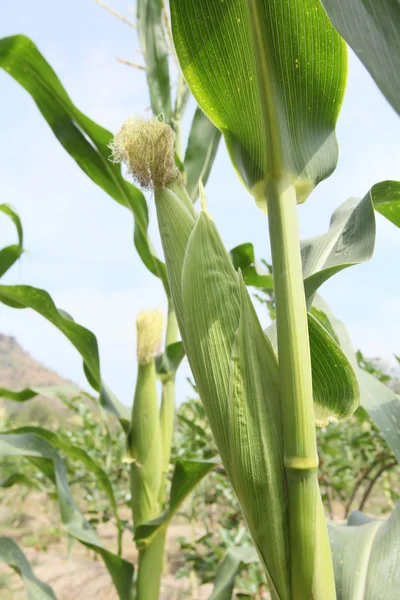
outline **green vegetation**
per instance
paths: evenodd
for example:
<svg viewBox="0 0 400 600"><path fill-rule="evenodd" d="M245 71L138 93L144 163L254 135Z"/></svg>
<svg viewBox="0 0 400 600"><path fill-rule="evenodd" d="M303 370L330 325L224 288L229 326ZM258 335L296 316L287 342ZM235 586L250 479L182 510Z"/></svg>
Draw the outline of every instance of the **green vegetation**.
<svg viewBox="0 0 400 600"><path fill-rule="evenodd" d="M148 120L131 117L114 136L79 111L34 43L22 35L0 39L0 64L31 96L61 144L91 180L134 215L136 251L149 271L161 280L169 305L164 344L160 314L147 312L138 316L138 371L132 411L123 406L103 380L96 336L55 305L47 291L24 285L0 286L0 302L16 309L31 308L55 326L81 354L87 379L95 394L83 400L74 392L31 384L21 391L0 389L1 396L13 402L28 403L39 396L60 396L74 417L60 430L33 424L11 427L7 415L0 437L0 455L5 475L1 487L37 488L57 501L63 532L103 559L120 600L158 600L162 578L167 530L172 520L183 514L204 530L200 538L180 541L186 561L180 572L215 584L210 600L269 596L278 600L372 600L380 595L391 600L398 594L398 539L400 522L398 478L400 401L391 375L353 350L346 330L319 295L320 286L339 271L370 260L375 246L375 210L399 227L400 181L378 182L360 199L348 199L333 213L328 233L300 242L297 221L298 207L336 167L338 152L335 129L346 85L346 45L339 32L356 47L381 89L396 109L399 55L395 40L383 34L400 16L398 9L375 11L374 55L359 44L359 37L370 38L372 17L362 2L356 2L350 16L338 1L296 0L284 3L279 0L170 0L171 30L180 70L176 87L171 80L168 14L161 0L137 0L137 26L154 116ZM266 212L273 264L264 273L257 268L251 241L227 251L209 212L204 188L222 135L235 171L262 211ZM54 598L54 591L35 577L23 552L11 538L0 539L0 559L21 574L29 597ZM197 396L180 407L174 437L176 371L186 353L193 374ZM5 204L0 209L16 225L18 243L0 250L0 275L4 274L23 253L22 226L16 213ZM165 262L156 256L148 232L149 219L146 198L136 185L153 192ZM186 150L182 150L181 123L191 92L197 103ZM247 287L254 287L274 320L263 332ZM132 531L138 551L137 569L124 553L124 531ZM101 538L99 524L109 521L116 526L115 544L112 550ZM35 536L22 541L46 549L46 536L39 541ZM125 163L135 186L122 176L119 162ZM344 526L325 517L348 519ZM133 518L121 516L127 505ZM392 512L387 521L374 518ZM369 509L374 519L359 512ZM194 204L200 195L200 211Z"/></svg>

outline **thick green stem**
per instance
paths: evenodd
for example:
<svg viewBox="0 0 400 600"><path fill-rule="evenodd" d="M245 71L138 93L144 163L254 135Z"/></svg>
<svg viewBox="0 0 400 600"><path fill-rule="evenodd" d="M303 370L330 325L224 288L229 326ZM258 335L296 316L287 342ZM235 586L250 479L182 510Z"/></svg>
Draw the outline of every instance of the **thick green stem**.
<svg viewBox="0 0 400 600"><path fill-rule="evenodd" d="M171 454L171 449L174 425L175 405L175 377L172 377L164 382L162 388L162 397L160 413L160 420L162 447L162 459L163 481L160 487L159 501L161 508L165 499L166 482ZM166 347L171 344L177 342L178 333L178 329L175 312L171 300L168 307L168 316L166 336Z"/></svg>
<svg viewBox="0 0 400 600"><path fill-rule="evenodd" d="M298 227L296 196L294 187L283 181L271 180L267 182L267 199L276 303L276 314L284 444L284 464L287 479L292 600L319 599L328 600L336 598L333 576L332 560L330 554L325 520L321 512L317 474L318 462L313 403L311 368L307 315L303 283ZM322 588L318 583L321 577L325 578L323 596L315 595Z"/></svg>
<svg viewBox="0 0 400 600"><path fill-rule="evenodd" d="M139 551L139 555L138 574L136 588L136 600L159 600L161 579L163 570L166 529L162 529L148 546Z"/></svg>

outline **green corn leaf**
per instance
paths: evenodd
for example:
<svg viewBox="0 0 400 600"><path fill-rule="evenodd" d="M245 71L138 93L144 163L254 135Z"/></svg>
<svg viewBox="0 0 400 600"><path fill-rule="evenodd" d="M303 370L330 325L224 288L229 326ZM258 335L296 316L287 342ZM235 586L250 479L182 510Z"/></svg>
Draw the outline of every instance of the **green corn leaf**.
<svg viewBox="0 0 400 600"><path fill-rule="evenodd" d="M273 279L272 275L264 272L259 268L256 262L253 244L249 243L244 243L232 249L229 254L235 269L236 270L241 270L244 281L248 286L252 286L263 289L273 289Z"/></svg>
<svg viewBox="0 0 400 600"><path fill-rule="evenodd" d="M400 555L398 547L400 536L400 504L389 519L385 521L358 518L349 520L348 526L329 523L329 533L334 564L337 600L394 600L398 598L400 582ZM352 521L360 524L352 525Z"/></svg>
<svg viewBox="0 0 400 600"><path fill-rule="evenodd" d="M151 103L152 110L155 115L163 115L166 123L171 124L172 111L171 106L170 80L169 73L169 53L166 38L163 20L163 3L159 0L138 0L137 5L137 24L139 40L146 66L146 73Z"/></svg>
<svg viewBox="0 0 400 600"><path fill-rule="evenodd" d="M344 92L347 66L345 45L333 28L318 0L293 0L289 3L278 0L234 0L222 2L218 0L170 0L173 37L178 58L187 83L200 107L223 134L233 163L242 180L260 204L265 202L266 178L285 178L296 187L298 203L304 201L317 183L331 174L337 164L337 145L334 130Z"/></svg>
<svg viewBox="0 0 400 600"><path fill-rule="evenodd" d="M396 226L400 228L400 182L396 181L385 181L374 185L371 191L371 195L375 210L384 216Z"/></svg>
<svg viewBox="0 0 400 600"><path fill-rule="evenodd" d="M135 220L134 240L136 248L143 262L149 270L163 281L164 287L168 289L165 266L156 256L147 235L148 221L148 212L145 198L140 191L122 178L120 166L111 162L109 145L113 137L111 133L87 117L74 106L54 71L30 39L22 35L18 35L0 39L0 66L7 72L30 94L58 140L87 176L120 204L131 210Z"/></svg>
<svg viewBox="0 0 400 600"><path fill-rule="evenodd" d="M202 479L219 464L218 459L202 460L187 460L181 459L176 463L172 480L169 503L167 510L159 517L147 523L141 525L135 529L135 540L139 547L148 545L161 529L165 529L184 501Z"/></svg>
<svg viewBox="0 0 400 600"><path fill-rule="evenodd" d="M21 576L25 586L28 600L56 600L56 597L51 587L47 584L39 580L34 574L28 560L23 552L15 541L5 536L0 536L0 563L4 563L8 565Z"/></svg>
<svg viewBox="0 0 400 600"><path fill-rule="evenodd" d="M351 198L336 209L331 218L329 231L325 234L301 242L304 281L306 297L310 306L313 296L320 286L336 273L348 267L368 261L372 256L374 249L376 231L374 209L399 226L400 220L400 182L392 181L384 181L373 186L362 200Z"/></svg>
<svg viewBox="0 0 400 600"><path fill-rule="evenodd" d="M352 48L371 74L379 88L396 111L400 114L400 4L399 0L320 0L324 7L333 25Z"/></svg>
<svg viewBox="0 0 400 600"><path fill-rule="evenodd" d="M70 492L64 463L57 451L46 439L34 433L21 433L17 434L13 433L0 434L0 456L23 456L35 459L46 459L46 462L51 461L54 467L55 476L61 520L68 534L80 541L84 545L101 555L117 590L120 600L130 600L133 572L133 565L105 549L88 522L78 508Z"/></svg>
<svg viewBox="0 0 400 600"><path fill-rule="evenodd" d="M28 401L40 395L49 398L59 398L62 396L73 396L80 392L74 385L66 384L62 384L62 385L26 388L20 391L16 391L5 388L0 388L0 397L20 403Z"/></svg>
<svg viewBox="0 0 400 600"><path fill-rule="evenodd" d="M23 248L23 234L22 225L19 217L15 211L7 204L0 204L0 212L8 216L13 222L16 228L18 237L18 244L14 244L0 249L0 277L2 277L7 270L18 260L24 251Z"/></svg>
<svg viewBox="0 0 400 600"><path fill-rule="evenodd" d="M90 456L87 452L71 443L59 436L55 433L44 428L31 426L26 426L11 430L13 434L33 434L47 441L54 449L62 451L65 457L69 459L77 460L84 464L89 471L95 476L98 486L103 490L109 501L110 508L116 520L118 529L122 532L122 523L120 519L112 485L107 474Z"/></svg>
<svg viewBox="0 0 400 600"><path fill-rule="evenodd" d="M231 600L236 576L238 573L242 565L247 565L253 563L258 562L259 558L255 548L250 546L251 547L235 547L230 549L225 555L218 567L216 573L214 588L209 600Z"/></svg>
<svg viewBox="0 0 400 600"><path fill-rule="evenodd" d="M118 402L116 398L101 380L100 367L97 339L93 333L77 323L64 311L57 308L49 294L42 290L28 286L6 286L0 285L0 302L17 309L30 308L42 316L60 330L74 346L83 358L85 373L90 384L100 395L99 400L104 409L120 419L121 424L125 427L129 416L129 410Z"/></svg>
<svg viewBox="0 0 400 600"><path fill-rule="evenodd" d="M40 489L38 482L30 478L22 473L14 473L6 478L0 481L0 488L9 488L15 485L23 485L27 487L33 488Z"/></svg>
<svg viewBox="0 0 400 600"><path fill-rule="evenodd" d="M201 179L204 185L206 184L218 149L221 136L221 133L213 124L200 108L197 107L191 127L184 160L184 164L186 180L186 188L190 197L194 201L198 198L199 192L199 180Z"/></svg>
<svg viewBox="0 0 400 600"><path fill-rule="evenodd" d="M164 353L155 358L157 374L161 381L166 382L174 376L185 355L185 354L182 342L179 341L172 344L168 345Z"/></svg>
<svg viewBox="0 0 400 600"><path fill-rule="evenodd" d="M369 414L372 420L381 432L384 438L398 460L400 461L400 399L395 392L379 381L371 375L358 367L356 356L352 346L348 332L342 322L336 319L325 302L317 295L314 301L314 304L320 312L324 313L324 321L328 320L338 339L342 350L346 355L353 367L358 379L360 387L360 402L363 407Z"/></svg>
<svg viewBox="0 0 400 600"><path fill-rule="evenodd" d="M211 425L225 468L243 509L245 518L270 577L271 587L279 598L289 597L287 526L285 503L285 482L283 470L283 448L279 393L279 381L277 357L260 325L242 278L236 273L214 225L206 211L202 212L189 239L183 267L182 286L184 333L183 337L191 368ZM271 523L267 536L265 529L258 527L261 522Z"/></svg>
<svg viewBox="0 0 400 600"><path fill-rule="evenodd" d="M349 418L359 406L360 398L360 387L353 365L339 345L339 341L332 336L333 327L327 328L326 325L329 320L326 315L323 324L312 314L308 313L308 321L312 374L313 395L316 424L320 426L325 426L331 421L340 421ZM276 322L274 321L265 331L277 352ZM323 312L319 311L318 315L320 319Z"/></svg>

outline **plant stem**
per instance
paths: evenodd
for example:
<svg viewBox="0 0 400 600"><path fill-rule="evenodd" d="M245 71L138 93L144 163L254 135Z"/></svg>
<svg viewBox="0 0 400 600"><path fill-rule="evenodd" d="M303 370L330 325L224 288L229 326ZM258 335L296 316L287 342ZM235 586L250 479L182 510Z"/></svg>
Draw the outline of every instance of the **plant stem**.
<svg viewBox="0 0 400 600"><path fill-rule="evenodd" d="M317 475L318 461L314 415L311 368L307 314L303 283L298 226L296 195L293 186L282 180L272 179L267 182L267 200L276 304L276 313L284 446L284 463L287 481L292 600L304 600L310 598L336 599L331 559L324 516L321 512ZM321 587L315 579L324 578L324 596L314 595Z"/></svg>
<svg viewBox="0 0 400 600"><path fill-rule="evenodd" d="M165 499L166 482L171 454L171 449L174 423L175 403L175 377L172 377L163 383L162 390L162 397L160 413L160 421L162 445L162 463L163 481L160 487L159 501L161 509ZM165 345L167 346L177 341L178 333L178 329L175 312L171 301L169 301L166 337Z"/></svg>
<svg viewBox="0 0 400 600"><path fill-rule="evenodd" d="M139 555L138 574L136 586L136 600L159 600L161 579L163 570L165 540L166 536L166 529L162 528L149 545L139 551Z"/></svg>

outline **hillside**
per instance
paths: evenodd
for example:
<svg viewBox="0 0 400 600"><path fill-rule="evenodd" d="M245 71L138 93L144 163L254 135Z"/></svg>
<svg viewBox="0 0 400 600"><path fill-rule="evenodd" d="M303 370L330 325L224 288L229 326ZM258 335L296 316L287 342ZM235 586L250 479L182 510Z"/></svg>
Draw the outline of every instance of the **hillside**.
<svg viewBox="0 0 400 600"><path fill-rule="evenodd" d="M28 387L38 387L72 384L34 359L20 346L15 338L0 334L0 387L18 391ZM0 405L6 409L7 414L18 415L18 421L25 421L31 420L40 421L46 420L52 414L56 413L58 416L67 410L61 401L55 398L45 398L40 396L22 404L0 398Z"/></svg>

